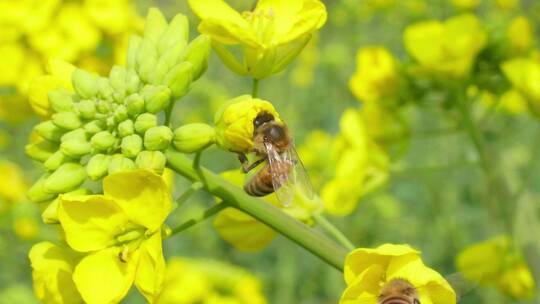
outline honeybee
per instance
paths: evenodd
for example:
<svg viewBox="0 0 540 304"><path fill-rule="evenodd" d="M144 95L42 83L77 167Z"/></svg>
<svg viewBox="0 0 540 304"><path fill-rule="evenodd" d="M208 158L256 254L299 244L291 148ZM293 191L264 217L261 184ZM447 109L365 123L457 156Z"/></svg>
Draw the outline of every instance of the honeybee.
<svg viewBox="0 0 540 304"><path fill-rule="evenodd" d="M250 180L245 183L244 189L249 195L256 196L264 196L275 192L279 201L285 206L290 205L296 193L302 194L308 199L314 198L314 191L306 171L295 149L286 125L275 120L273 115L266 112L262 112L253 120L254 129L253 139L254 143L252 150L260 159L250 164L244 154L239 154L239 159L242 164L243 172L247 173L262 163L266 161L266 163Z"/></svg>
<svg viewBox="0 0 540 304"><path fill-rule="evenodd" d="M421 304L419 298L418 292L414 286L407 281L403 279L394 279L383 286L383 287L377 300L377 304Z"/></svg>

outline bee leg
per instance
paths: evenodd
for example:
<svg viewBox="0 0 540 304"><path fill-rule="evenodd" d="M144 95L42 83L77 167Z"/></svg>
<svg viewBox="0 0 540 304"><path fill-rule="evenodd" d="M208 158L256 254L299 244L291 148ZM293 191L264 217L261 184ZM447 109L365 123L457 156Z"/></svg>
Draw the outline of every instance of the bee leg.
<svg viewBox="0 0 540 304"><path fill-rule="evenodd" d="M242 171L245 173L247 173L253 169L266 160L266 158L263 158L256 161L251 164L249 164L248 160L245 154L238 154L238 158L242 165Z"/></svg>

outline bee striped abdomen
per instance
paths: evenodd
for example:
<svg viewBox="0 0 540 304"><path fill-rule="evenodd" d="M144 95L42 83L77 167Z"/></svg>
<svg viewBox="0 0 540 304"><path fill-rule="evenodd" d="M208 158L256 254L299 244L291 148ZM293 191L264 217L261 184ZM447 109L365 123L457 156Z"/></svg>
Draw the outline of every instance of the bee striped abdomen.
<svg viewBox="0 0 540 304"><path fill-rule="evenodd" d="M270 170L270 166L266 165L245 184L244 187L245 192L252 196L265 196L275 191L274 190L272 180L272 176Z"/></svg>

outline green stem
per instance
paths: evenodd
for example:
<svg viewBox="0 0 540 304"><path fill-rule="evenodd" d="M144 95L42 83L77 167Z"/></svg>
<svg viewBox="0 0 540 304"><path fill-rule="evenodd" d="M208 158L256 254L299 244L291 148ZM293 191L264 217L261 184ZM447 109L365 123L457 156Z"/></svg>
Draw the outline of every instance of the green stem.
<svg viewBox="0 0 540 304"><path fill-rule="evenodd" d="M171 119L172 112L175 104L176 103L172 100L171 100L169 105L168 106L165 110L165 120L164 125L170 127Z"/></svg>
<svg viewBox="0 0 540 304"><path fill-rule="evenodd" d="M204 211L204 213L187 221L172 229L171 232L168 237L170 237L187 229L209 218L218 213L229 206L225 203L221 203L213 206Z"/></svg>
<svg viewBox="0 0 540 304"><path fill-rule="evenodd" d="M253 78L252 89L252 96L253 98L257 98L258 97L259 85L259 79L257 79Z"/></svg>
<svg viewBox="0 0 540 304"><path fill-rule="evenodd" d="M323 216L321 212L313 215L313 218L318 225L325 231L330 234L333 238L350 251L354 250L356 248L352 242L336 227Z"/></svg>
<svg viewBox="0 0 540 304"><path fill-rule="evenodd" d="M194 182L204 179L204 188L211 194L220 198L230 206L240 210L250 215L271 227L275 230L312 253L337 269L342 271L347 250L322 234L291 217L276 207L258 198L250 196L241 189L235 186L216 174L200 166L199 173L194 168L193 161L181 153L169 149L166 153L168 161L168 167L177 173Z"/></svg>
<svg viewBox="0 0 540 304"><path fill-rule="evenodd" d="M192 196L192 195L203 187L203 184L200 182L196 182L194 183L193 183L189 189L188 189L177 198L176 201L177 205L180 206Z"/></svg>

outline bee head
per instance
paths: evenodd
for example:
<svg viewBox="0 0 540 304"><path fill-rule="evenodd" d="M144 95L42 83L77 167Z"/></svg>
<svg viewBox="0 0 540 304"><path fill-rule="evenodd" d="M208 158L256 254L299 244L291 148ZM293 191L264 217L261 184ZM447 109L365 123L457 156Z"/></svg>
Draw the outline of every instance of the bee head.
<svg viewBox="0 0 540 304"><path fill-rule="evenodd" d="M257 116L253 121L254 129L255 131L265 123L272 121L274 121L274 116L271 114L267 112L264 111L260 113Z"/></svg>

